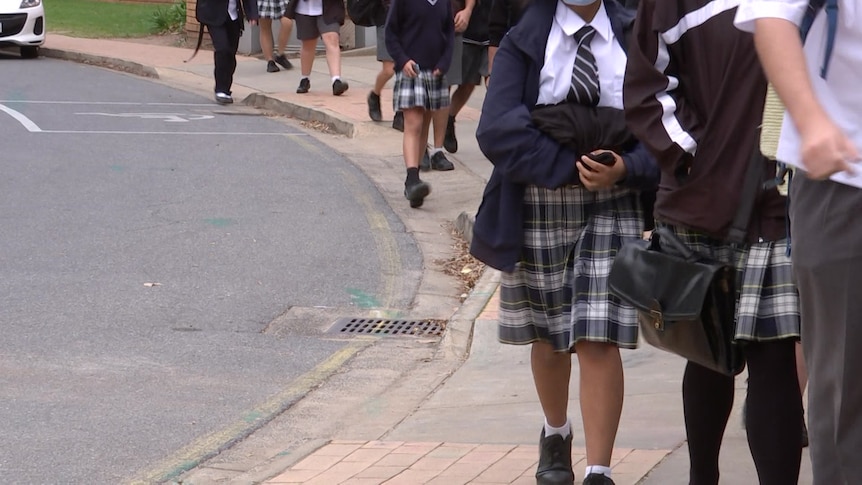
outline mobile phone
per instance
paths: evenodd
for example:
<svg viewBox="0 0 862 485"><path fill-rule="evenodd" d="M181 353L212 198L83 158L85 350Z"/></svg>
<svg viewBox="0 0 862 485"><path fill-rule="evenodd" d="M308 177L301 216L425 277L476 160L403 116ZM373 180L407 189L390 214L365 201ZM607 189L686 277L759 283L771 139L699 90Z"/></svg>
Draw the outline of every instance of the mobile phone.
<svg viewBox="0 0 862 485"><path fill-rule="evenodd" d="M606 152L608 151L595 154L590 153L590 154L585 155L593 161L600 163L606 166L612 166L615 162L615 158L612 152Z"/></svg>

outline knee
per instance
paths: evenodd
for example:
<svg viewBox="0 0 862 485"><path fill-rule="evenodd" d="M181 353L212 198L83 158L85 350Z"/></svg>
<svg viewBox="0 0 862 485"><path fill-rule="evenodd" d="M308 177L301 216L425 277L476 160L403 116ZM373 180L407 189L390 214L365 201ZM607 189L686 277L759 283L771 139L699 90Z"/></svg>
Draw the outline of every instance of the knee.
<svg viewBox="0 0 862 485"><path fill-rule="evenodd" d="M619 348L614 344L603 342L581 341L576 343L575 347L579 362L583 361L592 362L603 362L620 359Z"/></svg>

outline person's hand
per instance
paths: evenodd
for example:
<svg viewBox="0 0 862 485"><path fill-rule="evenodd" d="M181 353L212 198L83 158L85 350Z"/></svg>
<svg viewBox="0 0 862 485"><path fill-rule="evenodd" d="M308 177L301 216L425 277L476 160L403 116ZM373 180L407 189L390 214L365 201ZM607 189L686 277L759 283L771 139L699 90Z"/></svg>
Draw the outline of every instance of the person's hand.
<svg viewBox="0 0 862 485"><path fill-rule="evenodd" d="M252 26L254 26L258 25L258 20L249 20L249 24Z"/></svg>
<svg viewBox="0 0 862 485"><path fill-rule="evenodd" d="M825 117L821 120L808 124L805 130L800 132L802 162L809 178L823 180L836 173L844 171L853 174L854 170L851 164L860 160L859 150L841 129L829 119Z"/></svg>
<svg viewBox="0 0 862 485"><path fill-rule="evenodd" d="M623 161L619 154L606 150L595 150L592 154L597 154L603 152L611 153L614 157L614 163L611 165L606 165L592 160L586 156L582 156L580 160L576 162L581 183L588 191L596 191L613 187L619 181L625 178L627 172Z"/></svg>
<svg viewBox="0 0 862 485"><path fill-rule="evenodd" d="M456 13L454 19L455 33L461 33L465 31L469 23L471 17L472 11L465 8Z"/></svg>
<svg viewBox="0 0 862 485"><path fill-rule="evenodd" d="M443 71L441 69L437 68L435 68L432 74L436 77L439 77L443 75Z"/></svg>
<svg viewBox="0 0 862 485"><path fill-rule="evenodd" d="M404 74L409 78L416 78L419 73L419 65L412 59L406 62L403 69Z"/></svg>

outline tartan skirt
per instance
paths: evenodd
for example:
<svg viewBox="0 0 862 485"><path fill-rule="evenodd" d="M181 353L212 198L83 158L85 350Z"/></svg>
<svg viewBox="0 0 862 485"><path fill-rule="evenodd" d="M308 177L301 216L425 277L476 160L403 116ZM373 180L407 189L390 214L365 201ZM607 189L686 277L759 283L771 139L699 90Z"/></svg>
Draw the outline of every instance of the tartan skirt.
<svg viewBox="0 0 862 485"><path fill-rule="evenodd" d="M286 10L287 0L257 0L258 12L260 17L274 19L281 19L284 15Z"/></svg>
<svg viewBox="0 0 862 485"><path fill-rule="evenodd" d="M528 185L524 202L524 244L520 261L513 272L501 274L500 311L498 333L500 342L512 344L527 344L537 341L547 341L558 351L574 351L574 344L581 340L613 343L622 348L636 348L638 338L637 316L635 310L608 292L607 281L613 259L624 242L642 238L644 224L638 194L623 188L594 192L574 186L551 190Z"/></svg>
<svg viewBox="0 0 862 485"><path fill-rule="evenodd" d="M420 107L430 111L442 109L449 106L449 90L445 75L437 76L433 75L433 71L420 70L419 75L413 79L404 75L403 71L396 72L393 94L393 108L395 112L407 109Z"/></svg>
<svg viewBox="0 0 862 485"><path fill-rule="evenodd" d="M738 296L735 337L739 341L768 341L789 338L799 339L800 335L799 299L792 273L791 260L787 253L787 239L760 242L746 246L736 246L685 228L657 222L657 225L669 228L691 249L709 258L735 267L737 271Z"/></svg>

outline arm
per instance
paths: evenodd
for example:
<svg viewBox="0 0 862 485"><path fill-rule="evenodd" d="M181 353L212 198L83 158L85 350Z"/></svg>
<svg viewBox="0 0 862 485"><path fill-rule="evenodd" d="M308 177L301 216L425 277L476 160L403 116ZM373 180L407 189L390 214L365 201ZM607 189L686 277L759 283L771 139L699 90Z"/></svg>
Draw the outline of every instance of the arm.
<svg viewBox="0 0 862 485"><path fill-rule="evenodd" d="M454 19L455 32L460 33L465 31L469 23L472 12L475 6L476 0L465 0L465 8L457 12L455 12Z"/></svg>
<svg viewBox="0 0 862 485"><path fill-rule="evenodd" d="M401 21L400 16L401 0L392 0L389 10L385 27L385 40L387 52L391 55L394 61L396 71L402 70L404 66L410 59L407 55L401 43Z"/></svg>
<svg viewBox="0 0 862 485"><path fill-rule="evenodd" d="M816 179L824 179L835 173L843 171L853 172L849 162L859 160L858 150L843 131L837 126L819 102L812 88L797 25L780 18L762 18L756 20L755 43L765 72L785 106L801 137L802 161L809 176Z"/></svg>
<svg viewBox="0 0 862 485"><path fill-rule="evenodd" d="M530 112L523 98L529 69L528 60L511 43L511 38L506 37L496 55L496 74L494 81L489 84L477 131L477 140L483 153L508 180L521 184L531 184L552 189L578 182L576 164L576 154L540 131L532 122Z"/></svg>
<svg viewBox="0 0 862 485"><path fill-rule="evenodd" d="M679 65L685 64L686 59L675 59L659 32L652 27L652 17L656 4L655 0L644 0L640 5L633 33L634 40L630 43L624 83L624 104L627 122L632 132L655 156L661 166L675 173L685 174L690 166L703 130L700 122L679 88L679 81L675 74ZM669 58L665 66L657 67L659 54Z"/></svg>

